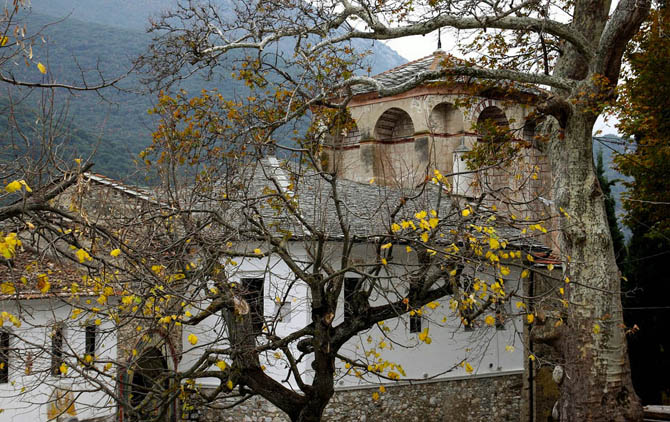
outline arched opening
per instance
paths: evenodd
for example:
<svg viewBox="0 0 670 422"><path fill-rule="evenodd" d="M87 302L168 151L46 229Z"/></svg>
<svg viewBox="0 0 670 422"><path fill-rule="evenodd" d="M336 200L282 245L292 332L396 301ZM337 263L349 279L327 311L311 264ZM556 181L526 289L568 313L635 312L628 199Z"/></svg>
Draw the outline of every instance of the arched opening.
<svg viewBox="0 0 670 422"><path fill-rule="evenodd" d="M132 380L130 387L130 403L134 408L139 407L149 394L153 392L155 398L151 400L141 408L140 413L131 417L130 421L141 421L147 418L164 422L173 421L170 403L162 403L160 399L160 392L166 390L169 386L169 381L165 376L168 368L166 359L157 347L149 347L142 352L139 358L133 366ZM160 415L160 419L154 419Z"/></svg>
<svg viewBox="0 0 670 422"><path fill-rule="evenodd" d="M531 117L524 121L522 132L522 136L525 141L529 142L529 146L530 145L537 147L538 142L543 138L540 134L540 129L541 124L545 121L543 117L535 118L537 117Z"/></svg>
<svg viewBox="0 0 670 422"><path fill-rule="evenodd" d="M455 107L449 103L441 103L434 107L430 114L430 129L433 134L438 135L447 135L463 133L464 129L463 118L463 114Z"/></svg>
<svg viewBox="0 0 670 422"><path fill-rule="evenodd" d="M495 106L489 106L482 111L477 119L476 128L480 140L497 142L506 140L510 135L509 126L509 122L506 117L504 111Z"/></svg>
<svg viewBox="0 0 670 422"><path fill-rule="evenodd" d="M389 141L411 137L414 133L414 126L411 118L407 112L399 108L391 108L383 113L378 120L375 126L374 133L375 139L383 141Z"/></svg>

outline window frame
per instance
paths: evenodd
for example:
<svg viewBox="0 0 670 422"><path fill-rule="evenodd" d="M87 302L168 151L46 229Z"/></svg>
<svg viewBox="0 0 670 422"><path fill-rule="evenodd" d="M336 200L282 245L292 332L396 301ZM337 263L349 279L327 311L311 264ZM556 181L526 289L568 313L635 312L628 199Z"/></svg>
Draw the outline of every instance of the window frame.
<svg viewBox="0 0 670 422"><path fill-rule="evenodd" d="M265 298L264 291L265 283L265 279L264 275L252 274L246 274L240 277L240 285L244 291L243 296L249 306L249 312L251 320L252 329L254 333L261 333L264 325L265 325L265 314L264 310Z"/></svg>
<svg viewBox="0 0 670 422"><path fill-rule="evenodd" d="M4 364L0 370L0 384L5 384L9 383L10 351L11 353L11 333L5 329L0 329L0 363Z"/></svg>
<svg viewBox="0 0 670 422"><path fill-rule="evenodd" d="M51 365L50 372L52 376L59 377L63 375L59 369L64 362L65 332L66 328L64 323L60 322L56 322L51 327Z"/></svg>
<svg viewBox="0 0 670 422"><path fill-rule="evenodd" d="M84 359L87 355L91 355L92 359L90 363L85 361L86 367L92 367L94 361L97 348L98 327L95 323L90 322L85 325L84 334L85 334L84 353Z"/></svg>
<svg viewBox="0 0 670 422"><path fill-rule="evenodd" d="M353 301L354 296L356 292L356 288L361 281L360 277L344 277L343 282L344 309L344 321L350 320L354 316Z"/></svg>
<svg viewBox="0 0 670 422"><path fill-rule="evenodd" d="M415 312L414 315L410 314L409 317L409 332L412 334L417 333L421 333L422 331L423 320L423 316Z"/></svg>

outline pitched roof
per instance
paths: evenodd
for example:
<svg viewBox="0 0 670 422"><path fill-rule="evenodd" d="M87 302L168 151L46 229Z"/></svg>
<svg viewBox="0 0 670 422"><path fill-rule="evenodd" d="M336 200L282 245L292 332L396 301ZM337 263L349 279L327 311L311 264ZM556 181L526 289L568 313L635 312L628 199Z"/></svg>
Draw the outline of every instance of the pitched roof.
<svg viewBox="0 0 670 422"><path fill-rule="evenodd" d="M393 68L374 76L373 79L377 80L387 87L397 86L410 81L414 77L424 72L439 70L444 60L448 57L459 60L447 55L447 53L441 50L437 50L429 55ZM544 92L537 87L527 84L513 83L512 85L523 92L534 95L540 95ZM372 86L368 85L357 85L352 88L352 92L356 95L374 92L377 90ZM464 76L456 76L455 82L466 84L474 78ZM438 79L425 81L426 85L443 79ZM505 82L496 82L495 84L502 87Z"/></svg>
<svg viewBox="0 0 670 422"><path fill-rule="evenodd" d="M406 82L416 75L426 71L433 71L438 69L441 60L445 59L446 55L442 50L437 50L432 54L413 61L410 61L404 64L388 70L372 77L386 86L395 86ZM359 94L373 92L376 90L371 86L365 85L357 85L352 90L354 94Z"/></svg>
<svg viewBox="0 0 670 422"><path fill-rule="evenodd" d="M14 287L15 292L9 295L5 290L0 295L0 299L31 299L58 296L72 296L68 288L74 283L81 283L81 276L74 262L68 262L63 258L58 258L38 253L21 247L16 249L14 256L10 259L0 258L0 281L3 285L8 284ZM49 289L42 290L46 281L50 284Z"/></svg>
<svg viewBox="0 0 670 422"><path fill-rule="evenodd" d="M288 162L281 163L272 156L258 161L246 176L245 189L228 194L229 207L224 213L242 229L253 226L249 220L258 221L277 232L290 233L292 238L297 239L311 236L311 231L317 231L333 241L343 237L342 226L346 227L353 238L364 241L388 234L391 223L406 220L416 220L415 214L422 211L435 210L440 220L439 232L445 235L437 240L449 243L453 241L453 231L477 225L489 226L491 222L484 222L494 213L488 210L464 220L459 209L467 205L467 198L458 197L461 204L456 203L456 196L430 181L413 188L399 188L369 183L361 183L338 178L334 184L327 180L332 176L296 166ZM501 237L514 244L535 249L547 249L532 238L522 235L521 230L502 224L495 228ZM334 193L339 201L340 210L338 214ZM294 207L296 212L287 211L287 204ZM254 219L253 214L258 214L259 219ZM338 216L342 216L342 225Z"/></svg>

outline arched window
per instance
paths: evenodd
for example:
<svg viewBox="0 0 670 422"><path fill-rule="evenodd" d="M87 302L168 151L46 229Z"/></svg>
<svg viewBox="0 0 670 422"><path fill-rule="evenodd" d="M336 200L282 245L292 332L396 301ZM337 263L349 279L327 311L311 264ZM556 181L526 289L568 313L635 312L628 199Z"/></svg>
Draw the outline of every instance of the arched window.
<svg viewBox="0 0 670 422"><path fill-rule="evenodd" d="M490 142L497 142L506 141L510 135L509 130L509 122L506 117L504 111L495 106L487 106L480 114L477 120L476 127L480 140Z"/></svg>
<svg viewBox="0 0 670 422"><path fill-rule="evenodd" d="M385 141L389 141L411 137L414 133L414 126L411 118L407 112L399 108L391 108L383 113L378 120L375 126L374 135L377 140Z"/></svg>

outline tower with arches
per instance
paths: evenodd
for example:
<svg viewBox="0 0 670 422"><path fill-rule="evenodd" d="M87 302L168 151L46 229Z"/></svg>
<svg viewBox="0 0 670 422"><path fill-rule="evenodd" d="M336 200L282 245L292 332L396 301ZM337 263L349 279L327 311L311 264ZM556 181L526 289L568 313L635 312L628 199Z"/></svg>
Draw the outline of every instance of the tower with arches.
<svg viewBox="0 0 670 422"><path fill-rule="evenodd" d="M403 187L415 186L431 178L435 169L448 176L451 194L474 199L485 193L487 201L512 210L515 215L540 218L549 211L535 203L537 198L550 198L550 179L549 164L545 155L538 147L541 143L535 132L534 103L545 94L540 90L532 87L514 87L512 95L509 88L495 85L477 86L470 80L459 79L448 81L432 81L396 95L381 98L371 87L358 88L348 106L352 121L351 128L331 137L327 143L329 169L345 179L361 182ZM432 71L442 66L446 55L439 50L433 54L390 70L374 77L387 86L397 85L424 71ZM471 153L475 149L488 153L487 161L478 163Z"/></svg>

